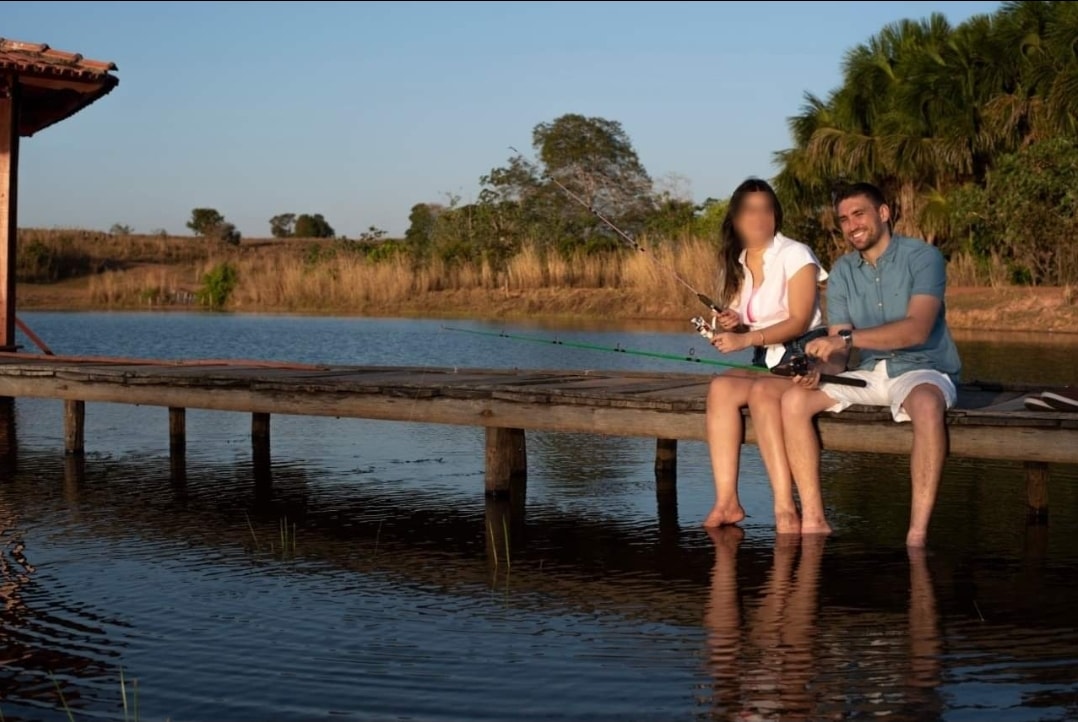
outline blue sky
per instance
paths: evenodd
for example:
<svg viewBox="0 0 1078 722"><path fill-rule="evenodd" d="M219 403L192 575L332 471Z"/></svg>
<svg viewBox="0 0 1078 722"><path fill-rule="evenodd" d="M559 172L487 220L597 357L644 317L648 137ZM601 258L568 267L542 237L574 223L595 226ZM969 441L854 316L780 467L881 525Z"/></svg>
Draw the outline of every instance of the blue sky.
<svg viewBox="0 0 1078 722"><path fill-rule="evenodd" d="M279 212L323 213L338 233L354 237L371 225L402 235L413 203L446 201L448 193L472 201L479 192L479 177L509 159L508 145L529 150L533 126L570 112L620 121L649 173L659 182L673 174L695 200L726 196L745 176L773 176L772 153L790 144L786 120L799 110L805 91L823 95L838 84L843 54L890 22L941 12L953 23L1000 7L998 2L391 2L176 2L5 2L0 35L116 62L120 84L111 94L66 121L22 142L19 210L21 227L82 227L106 230L115 223L188 235L185 225L194 206L216 207L248 237L269 236L268 218Z"/></svg>

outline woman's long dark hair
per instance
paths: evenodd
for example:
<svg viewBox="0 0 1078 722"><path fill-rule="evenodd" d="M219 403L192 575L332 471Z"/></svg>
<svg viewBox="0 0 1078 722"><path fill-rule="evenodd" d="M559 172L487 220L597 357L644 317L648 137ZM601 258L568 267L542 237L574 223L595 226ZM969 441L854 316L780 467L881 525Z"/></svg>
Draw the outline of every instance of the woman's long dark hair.
<svg viewBox="0 0 1078 722"><path fill-rule="evenodd" d="M734 221L740 211L746 194L760 192L765 193L770 197L774 214L775 234L780 231L783 219L783 211L779 200L773 188L766 182L757 178L749 178L740 184L732 194L721 228L722 240L721 256L723 276L723 285L720 296L722 305L727 308L738 295L744 276L739 260L743 245L735 230Z"/></svg>

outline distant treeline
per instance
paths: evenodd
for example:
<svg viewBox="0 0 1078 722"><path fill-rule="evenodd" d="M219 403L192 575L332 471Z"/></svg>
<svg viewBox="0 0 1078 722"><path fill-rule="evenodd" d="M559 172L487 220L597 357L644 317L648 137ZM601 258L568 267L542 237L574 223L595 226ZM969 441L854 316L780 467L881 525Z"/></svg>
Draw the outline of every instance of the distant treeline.
<svg viewBox="0 0 1078 722"><path fill-rule="evenodd" d="M1078 2L1006 2L995 13L975 16L954 27L940 14L888 25L844 55L842 84L823 99L807 93L799 113L788 120L794 146L776 153L781 171L772 179L785 206L785 233L811 244L828 265L845 247L832 219L831 195L840 183L866 179L883 187L896 211L896 230L935 243L951 261L953 283L1067 285L1078 281ZM280 213L269 220L271 234L280 239L321 238L305 247L302 268L335 263L331 278L359 264L390 263L401 271L436 279L438 273L465 273L495 288L519 284L525 257L537 284L554 270L591 260L591 268L616 268L633 250L597 216L602 215L648 248L699 264L716 247L727 202L723 198L696 203L678 188L651 179L619 121L570 113L533 127L531 159L515 151L505 164L480 176L476 202L462 204L458 196L413 205L405 237L392 239L373 226L355 240L341 239L321 214ZM65 262L49 255L64 251L54 240L24 249L20 275L64 278L66 265L99 269L102 262L69 250ZM212 243L240 247L239 233L215 208L194 209L189 228ZM593 277L609 284L617 273L598 271ZM127 235L131 229L117 225L111 235ZM715 152L739 139L725 137Z"/></svg>

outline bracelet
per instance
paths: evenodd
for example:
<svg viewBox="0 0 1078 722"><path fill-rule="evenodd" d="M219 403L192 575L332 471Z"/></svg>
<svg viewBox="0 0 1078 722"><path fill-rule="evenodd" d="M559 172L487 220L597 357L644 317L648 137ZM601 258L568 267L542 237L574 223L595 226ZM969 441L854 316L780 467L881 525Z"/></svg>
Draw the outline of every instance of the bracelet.
<svg viewBox="0 0 1078 722"><path fill-rule="evenodd" d="M759 334L760 338L760 346L764 346L766 345L764 335L762 331L758 331L757 333Z"/></svg>

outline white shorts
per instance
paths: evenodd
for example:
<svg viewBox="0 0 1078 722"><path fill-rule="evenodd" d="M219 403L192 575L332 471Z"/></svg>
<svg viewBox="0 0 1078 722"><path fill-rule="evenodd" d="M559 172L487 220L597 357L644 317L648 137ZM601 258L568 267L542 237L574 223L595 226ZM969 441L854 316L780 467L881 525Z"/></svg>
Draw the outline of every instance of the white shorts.
<svg viewBox="0 0 1078 722"><path fill-rule="evenodd" d="M913 370L892 378L887 376L886 360L880 360L873 369L843 372L840 376L863 379L868 383L864 388L823 382L819 388L836 403L826 410L837 414L852 405L884 406L890 408L893 420L897 422L909 421L910 417L902 408L902 404L909 393L916 387L923 384L930 384L939 388L943 395L947 409L953 408L957 398L957 391L950 377L939 371L928 369Z"/></svg>

